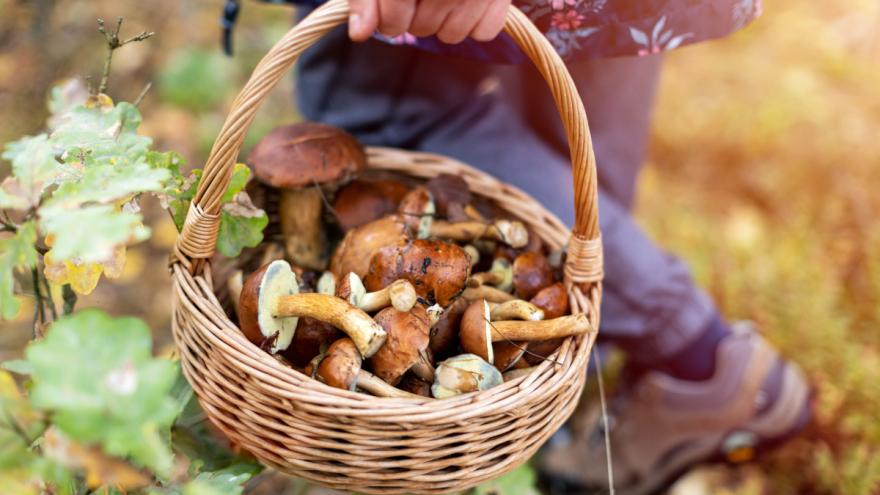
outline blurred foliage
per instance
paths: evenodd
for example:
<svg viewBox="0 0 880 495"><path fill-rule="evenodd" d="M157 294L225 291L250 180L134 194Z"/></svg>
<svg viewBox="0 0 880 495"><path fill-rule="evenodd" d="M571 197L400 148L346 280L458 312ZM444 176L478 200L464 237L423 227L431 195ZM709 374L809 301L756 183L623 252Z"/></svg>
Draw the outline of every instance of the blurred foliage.
<svg viewBox="0 0 880 495"><path fill-rule="evenodd" d="M690 47L670 53L658 101L649 167L642 179L638 215L643 224L663 245L683 255L692 264L696 276L730 317L754 319L769 339L805 368L815 387L817 411L815 423L804 436L770 456L759 468L702 470L702 493L749 494L876 494L880 481L880 383L880 332L880 224L875 219L880 211L880 139L880 4L876 0L804 1L780 0L766 3L762 19L729 39ZM113 88L118 88L117 99L133 99L150 78L157 83L139 108L147 117L140 131L155 138L157 148L179 150L185 163L202 164L232 101L251 69L291 22L289 9L245 3L236 33L236 57L219 57L219 2L155 0L149 9L133 0L45 0L0 2L0 64L0 113L7 117L0 126L0 143L42 131L46 116L44 95L58 78L98 73L101 40L93 35L94 18L124 15L132 30L151 29L159 32L148 48L137 46L114 62ZM97 289L82 304L111 309L115 314L137 314L149 321L160 345L168 343L170 297L163 267L177 228L156 203L144 202L143 213L154 234L149 241L129 249L121 279ZM296 120L289 78L259 111L244 148L276 124ZM28 332L0 332L0 357L19 356ZM14 328L25 328L33 313L33 304L24 297ZM172 433L183 441L194 429Z"/></svg>

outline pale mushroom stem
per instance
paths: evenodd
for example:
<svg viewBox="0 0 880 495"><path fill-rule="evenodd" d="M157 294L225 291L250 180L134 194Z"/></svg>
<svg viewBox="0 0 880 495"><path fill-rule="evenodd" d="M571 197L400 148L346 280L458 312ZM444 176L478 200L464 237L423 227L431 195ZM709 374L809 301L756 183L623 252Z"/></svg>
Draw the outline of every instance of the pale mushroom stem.
<svg viewBox="0 0 880 495"><path fill-rule="evenodd" d="M478 221L451 222L439 220L435 220L430 227L430 235L441 238L459 241L472 241L478 239L488 239L503 242L515 248L524 247L528 242L528 231L522 223L517 221L497 220L490 224Z"/></svg>
<svg viewBox="0 0 880 495"><path fill-rule="evenodd" d="M490 286L484 285L477 287L472 287L465 289L462 293L462 297L469 301L476 301L482 299L484 299L490 302L501 303L517 299L513 295Z"/></svg>
<svg viewBox="0 0 880 495"><path fill-rule="evenodd" d="M364 370L359 370L357 377L357 386L373 395L381 397L412 398L423 400L425 397L398 389L390 385L374 375Z"/></svg>
<svg viewBox="0 0 880 495"><path fill-rule="evenodd" d="M522 300L513 300L501 303L490 303L491 313L491 321L506 320L526 320L535 321L544 319L544 312L540 308L533 304Z"/></svg>
<svg viewBox="0 0 880 495"><path fill-rule="evenodd" d="M584 334L593 329L585 314L563 316L552 320L533 321L491 321L491 340L495 342L512 340L513 341L525 341L546 340Z"/></svg>
<svg viewBox="0 0 880 495"><path fill-rule="evenodd" d="M239 306L239 302L243 286L244 277L242 270L236 270L229 278L227 281L227 286L229 293L229 297L233 304L233 308L236 315L238 316L240 312Z"/></svg>
<svg viewBox="0 0 880 495"><path fill-rule="evenodd" d="M346 333L353 341L363 357L367 358L372 356L384 343L387 335L384 329L379 325L364 311L339 298L325 294L311 293L299 293L301 294L279 296L275 303L275 307L272 314L277 317L311 317L330 324Z"/></svg>
<svg viewBox="0 0 880 495"><path fill-rule="evenodd" d="M294 190L287 189L282 191L279 208L280 212L280 226L285 242L285 251L295 265L314 270L323 270L326 266L326 239L321 221L323 205L322 193L318 187L307 187L302 189Z"/></svg>
<svg viewBox="0 0 880 495"><path fill-rule="evenodd" d="M410 311L417 301L417 295L415 289L409 281L403 280L398 280L378 291L366 293L361 299L358 306L363 310L367 312L377 311L391 305L397 310L402 312L406 312Z"/></svg>

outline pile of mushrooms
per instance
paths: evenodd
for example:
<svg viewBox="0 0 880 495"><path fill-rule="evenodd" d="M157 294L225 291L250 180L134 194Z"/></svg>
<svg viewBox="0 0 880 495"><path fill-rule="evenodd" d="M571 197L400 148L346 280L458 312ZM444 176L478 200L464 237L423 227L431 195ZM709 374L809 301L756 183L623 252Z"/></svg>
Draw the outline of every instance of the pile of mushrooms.
<svg viewBox="0 0 880 495"><path fill-rule="evenodd" d="M301 123L274 129L255 147L248 160L263 189L276 192L280 234L274 256L236 285L241 289L236 311L243 334L253 343L298 370L328 386L385 397L439 399L488 389L526 373L553 353L565 337L584 334L592 328L584 315L569 315L568 295L561 281L559 253L548 253L541 240L518 220L510 218L483 199L470 193L467 182L458 176L444 174L427 181L366 172L366 155L360 143L343 131L323 124Z"/></svg>

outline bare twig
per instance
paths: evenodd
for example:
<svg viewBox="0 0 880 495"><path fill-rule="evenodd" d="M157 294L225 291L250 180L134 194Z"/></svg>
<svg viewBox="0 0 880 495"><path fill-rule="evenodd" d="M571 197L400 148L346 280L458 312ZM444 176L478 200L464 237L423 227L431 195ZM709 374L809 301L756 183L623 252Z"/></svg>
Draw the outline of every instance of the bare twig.
<svg viewBox="0 0 880 495"><path fill-rule="evenodd" d="M124 18L119 17L115 27L112 31L108 31L105 27L105 21L102 19L98 19L98 31L103 34L107 42L108 50L104 63L101 80L97 92L99 94L106 93L113 54L115 50L129 43L143 41L156 34L152 32L143 32L130 38L120 41L119 32Z"/></svg>
<svg viewBox="0 0 880 495"><path fill-rule="evenodd" d="M43 303L43 299L39 279L39 272L36 267L32 269L32 279L35 298L35 316L33 328L33 337L35 338L39 335L38 326L46 322L46 318Z"/></svg>
<svg viewBox="0 0 880 495"><path fill-rule="evenodd" d="M42 283L45 290L45 296L47 300L47 304L51 313L53 321L57 320L57 312L55 303L48 280L45 276L38 276Z"/></svg>
<svg viewBox="0 0 880 495"><path fill-rule="evenodd" d="M133 104L136 107L140 106L139 105L143 100L151 88L152 86L152 82L148 82L145 86L141 92L134 101Z"/></svg>
<svg viewBox="0 0 880 495"><path fill-rule="evenodd" d="M595 363L596 369L601 411L603 424L606 457L607 461L606 463L609 492L610 495L615 495L613 471L613 465L611 455L611 448L609 427L605 392L603 379L601 362L598 349L592 349L591 353Z"/></svg>

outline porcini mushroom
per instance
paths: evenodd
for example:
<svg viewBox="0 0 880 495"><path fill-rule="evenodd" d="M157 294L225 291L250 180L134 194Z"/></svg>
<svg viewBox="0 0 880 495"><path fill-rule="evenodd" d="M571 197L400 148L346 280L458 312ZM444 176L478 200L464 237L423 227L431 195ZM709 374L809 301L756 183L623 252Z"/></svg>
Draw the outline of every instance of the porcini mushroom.
<svg viewBox="0 0 880 495"><path fill-rule="evenodd" d="M350 272L354 273L363 278L367 274L371 258L375 252L384 247L401 243L409 239L406 226L402 219L399 215L389 215L347 232L343 239L337 247L331 259L330 269L337 277L341 277Z"/></svg>
<svg viewBox="0 0 880 495"><path fill-rule="evenodd" d="M541 253L530 251L517 256L513 263L513 283L515 295L522 299L529 299L534 296L542 289L550 285L554 282L553 275L553 270L548 261Z"/></svg>
<svg viewBox="0 0 880 495"><path fill-rule="evenodd" d="M338 224L343 232L347 232L396 211L401 199L408 193L408 188L400 182L395 180L377 180L371 181L355 180L338 191L333 202L333 210Z"/></svg>
<svg viewBox="0 0 880 495"><path fill-rule="evenodd" d="M354 306L368 312L376 311L391 306L399 311L406 312L413 308L417 300L417 294L412 284L406 280L395 280L390 285L373 292L367 292L360 277L351 271L347 276L343 277L336 289L336 296L346 300Z"/></svg>
<svg viewBox="0 0 880 495"><path fill-rule="evenodd" d="M261 182L282 190L279 207L281 230L284 237L286 252L295 264L314 270L322 270L326 264L327 249L324 229L321 223L323 204L323 194L346 182L366 167L366 156L363 148L354 137L340 129L324 124L306 122L275 128L256 145L248 158L256 176Z"/></svg>
<svg viewBox="0 0 880 495"><path fill-rule="evenodd" d="M569 300L567 292L564 286L561 282L557 282L542 289L531 298L530 302L544 311L544 318L551 319L567 314L569 310Z"/></svg>
<svg viewBox="0 0 880 495"><path fill-rule="evenodd" d="M500 290L494 287L485 285L481 285L477 287L469 287L463 291L461 297L469 301L475 301L483 299L491 302L500 303L515 300L515 296L509 293Z"/></svg>
<svg viewBox="0 0 880 495"><path fill-rule="evenodd" d="M323 294L335 295L337 288L337 279L336 275L329 271L325 271L318 279L316 285L316 292Z"/></svg>
<svg viewBox="0 0 880 495"><path fill-rule="evenodd" d="M495 258L489 271L476 273L472 275L468 280L468 286L473 287L478 287L482 285L491 285L504 292L510 292L513 286L513 271L510 261L504 258Z"/></svg>
<svg viewBox="0 0 880 495"><path fill-rule="evenodd" d="M368 272L363 281L366 288L371 291L379 290L398 279L405 279L412 283L419 297L431 304L437 303L446 308L463 290L469 273L469 260L464 250L457 245L439 240L416 240L379 249L371 258Z"/></svg>
<svg viewBox="0 0 880 495"><path fill-rule="evenodd" d="M343 331L352 339L363 356L372 356L382 345L387 337L385 331L362 310L339 298L327 294L309 293L300 293L295 275L286 261L278 260L263 267L249 276L244 284L239 304L241 329L247 338L257 345L265 346L274 354L289 347L298 323L298 317L310 317L327 323Z"/></svg>
<svg viewBox="0 0 880 495"><path fill-rule="evenodd" d="M369 362L373 371L379 378L392 385L396 385L407 371L411 370L418 377L427 381L434 381L434 370L431 361L429 346L429 325L426 312L421 306L415 306L410 312L402 312L390 307L382 310L374 318L386 332L388 336L384 345L370 358Z"/></svg>
<svg viewBox="0 0 880 495"><path fill-rule="evenodd" d="M584 334L592 328L585 314L564 316L549 320L529 321L491 321L491 311L489 304L484 300L473 302L463 314L460 330L460 339L462 347L466 352L476 354L490 363L494 363L494 353L491 343L502 341L525 341L546 340L561 337Z"/></svg>
<svg viewBox="0 0 880 495"><path fill-rule="evenodd" d="M374 395L382 397L415 398L423 399L422 397L396 388L390 385L366 371L361 369L362 359L356 345L351 339L345 338L333 342L320 360L320 363L314 366L314 378L332 387L353 391L360 388Z"/></svg>
<svg viewBox="0 0 880 495"><path fill-rule="evenodd" d="M489 223L478 221L468 221L452 222L441 220L435 220L430 224L430 228L425 230L428 235L444 239L469 242L479 239L484 239L503 242L513 247L522 247L528 243L528 232L523 223L513 220L499 219Z"/></svg>
<svg viewBox="0 0 880 495"><path fill-rule="evenodd" d="M432 195L428 189L423 186L419 186L408 192L402 199L398 207L398 212L403 219L409 231L411 237L422 239L428 237L435 213L435 207Z"/></svg>
<svg viewBox="0 0 880 495"><path fill-rule="evenodd" d="M398 384L397 388L410 393L425 397L432 398L431 389L431 382L427 382L408 372Z"/></svg>
<svg viewBox="0 0 880 495"><path fill-rule="evenodd" d="M444 310L435 324L431 326L430 335L430 348L435 357L443 356L450 352L457 341L459 328L462 316L470 304L465 298L458 298Z"/></svg>
<svg viewBox="0 0 880 495"><path fill-rule="evenodd" d="M305 366L316 356L326 349L326 347L345 335L331 325L317 319L306 317L301 317L297 324L291 344L287 349L281 351L281 355L297 366Z"/></svg>
<svg viewBox="0 0 880 495"><path fill-rule="evenodd" d="M463 209L471 203L472 197L467 182L458 175L443 173L431 179L425 183L425 187L430 191L434 199L437 214L440 218L444 218L452 220L463 220Z"/></svg>
<svg viewBox="0 0 880 495"><path fill-rule="evenodd" d="M541 309L530 303L520 300L514 300L498 304L488 303L491 309L490 314L491 321L516 320L538 321L544 319L544 314ZM493 352L493 364L502 372L506 371L523 362L521 359L531 344L526 342L500 341L492 344Z"/></svg>
<svg viewBox="0 0 880 495"><path fill-rule="evenodd" d="M476 391L486 390L503 383L502 375L496 368L479 357L472 354L463 354L448 359L438 364L435 374L435 379L431 390L434 397L440 399Z"/></svg>

